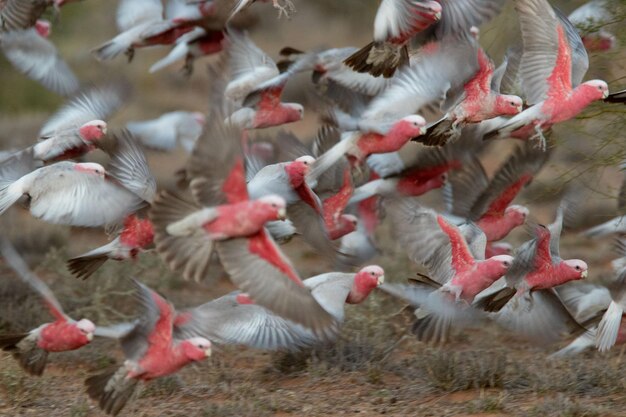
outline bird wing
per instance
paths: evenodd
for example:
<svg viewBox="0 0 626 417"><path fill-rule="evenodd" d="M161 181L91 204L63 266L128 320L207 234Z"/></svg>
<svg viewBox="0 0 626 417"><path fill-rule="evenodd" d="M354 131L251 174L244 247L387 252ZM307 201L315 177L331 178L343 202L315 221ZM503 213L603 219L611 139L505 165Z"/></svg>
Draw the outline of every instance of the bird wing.
<svg viewBox="0 0 626 417"><path fill-rule="evenodd" d="M329 335L329 331L334 331L336 324L332 316L322 308L302 282L290 262L280 250L264 229L255 235L248 238L238 238L217 242L216 247L225 270L229 273L231 279L237 286L250 295L256 304L267 308L277 314L311 329L321 337Z"/></svg>
<svg viewBox="0 0 626 417"><path fill-rule="evenodd" d="M127 130L125 129L111 136L111 138L101 142L103 149L108 153L111 158L107 170L110 175L128 190L130 191L146 202L152 203L156 194L156 181L150 171L144 152L139 146L136 138Z"/></svg>
<svg viewBox="0 0 626 417"><path fill-rule="evenodd" d="M50 135L59 130L76 127L93 120L107 120L123 103L122 92L112 87L103 87L101 88L93 88L80 94L67 103L45 123L40 132L40 137L45 137Z"/></svg>
<svg viewBox="0 0 626 417"><path fill-rule="evenodd" d="M126 123L126 129L141 142L141 144L149 148L161 151L169 151L174 150L177 144L176 139L177 134L175 125L171 123L163 123L160 118L155 120L137 121Z"/></svg>
<svg viewBox="0 0 626 417"><path fill-rule="evenodd" d="M374 39L380 42L399 37L404 34L409 33L414 33L419 30L428 27L432 20L424 17L419 13L419 7L421 2L418 0L383 0L378 8L374 24Z"/></svg>
<svg viewBox="0 0 626 417"><path fill-rule="evenodd" d="M89 172L82 172L74 169L74 164L62 162L39 169L35 184L28 192L31 197L30 210L32 215L50 223L89 227L111 226L120 223L126 216L141 207L145 203L142 199L116 182Z"/></svg>
<svg viewBox="0 0 626 417"><path fill-rule="evenodd" d="M274 61L264 52L253 43L246 33L230 30L228 37L230 44L229 53L230 55L231 81L226 87L225 96L236 101L241 101L260 84L279 75L279 71Z"/></svg>
<svg viewBox="0 0 626 417"><path fill-rule="evenodd" d="M464 161L460 169L455 170L451 172L444 187L443 194L447 212L456 216L463 218L469 218L478 196L488 190L489 182L487 175L482 164L476 155L471 155Z"/></svg>
<svg viewBox="0 0 626 417"><path fill-rule="evenodd" d="M312 332L280 316L261 306L254 304L240 304L236 298L239 292L233 292L189 310L182 312L175 328L175 337L179 339L194 336L202 336L215 343L244 345L255 349L274 350L292 350L312 344L316 339Z"/></svg>
<svg viewBox="0 0 626 417"><path fill-rule="evenodd" d="M72 94L79 89L79 81L66 63L59 55L53 43L38 34L36 30L30 29L3 33L0 39L0 45L6 57L14 67L28 77L38 82L51 91L66 96Z"/></svg>
<svg viewBox="0 0 626 417"><path fill-rule="evenodd" d="M202 136L197 141L187 164L187 172L192 179L190 185L195 200L203 206L208 207L226 203L230 204L248 200L245 167L242 146L242 131L233 124L225 124L222 117L216 114L209 117L209 125Z"/></svg>
<svg viewBox="0 0 626 417"><path fill-rule="evenodd" d="M410 66L404 67L394 78L390 86L373 100L363 114L362 119L383 121L394 120L415 113L427 104L438 103L444 99L448 90L462 87L469 78L474 75L478 67L476 49L476 45L471 39L456 40L446 39L440 42L429 44L422 48L417 56L412 58Z"/></svg>
<svg viewBox="0 0 626 417"><path fill-rule="evenodd" d="M64 312L62 307L52 291L42 280L33 273L8 239L4 236L0 236L0 251L8 264L17 274L20 279L34 290L38 292L47 306L52 315L58 320L69 320L69 318Z"/></svg>
<svg viewBox="0 0 626 417"><path fill-rule="evenodd" d="M16 30L27 29L33 26L38 18L41 16L50 3L46 0L6 0L0 9L0 29L7 32Z"/></svg>
<svg viewBox="0 0 626 417"><path fill-rule="evenodd" d="M466 244L457 228L446 223L435 211L419 205L415 200L407 199L397 199L386 202L385 207L391 218L399 242L413 261L426 266L430 272L433 279L442 284L448 282L455 274L458 268L464 268L468 262L473 261ZM455 260L453 255L460 256Z"/></svg>
<svg viewBox="0 0 626 417"><path fill-rule="evenodd" d="M116 19L118 27L121 32L124 32L141 24L163 20L163 5L161 0L121 0L117 9Z"/></svg>
<svg viewBox="0 0 626 417"><path fill-rule="evenodd" d="M136 321L132 330L120 339L121 346L125 356L128 359L137 362L145 355L152 346L168 346L172 343L173 323L175 312L173 306L157 293L135 279L131 279L136 289L135 296L141 310L141 315Z"/></svg>
<svg viewBox="0 0 626 417"><path fill-rule="evenodd" d="M442 17L435 27L435 34L437 39L441 39L446 36L450 35L461 34L467 31L473 26L477 27L493 19L500 13L507 0L438 0L442 6Z"/></svg>
<svg viewBox="0 0 626 417"><path fill-rule="evenodd" d="M320 305L340 323L344 322L344 307L348 296L354 283L355 273L330 272L306 279L304 282L305 286L310 289L313 296Z"/></svg>
<svg viewBox="0 0 626 417"><path fill-rule="evenodd" d="M567 40L565 29L559 21L554 10L546 0L524 0L515 2L515 8L518 14L519 18L523 44L523 51L520 64L520 76L527 103L533 105L541 102L549 97L564 97L571 89L571 50Z"/></svg>
<svg viewBox="0 0 626 417"><path fill-rule="evenodd" d="M571 81L573 89L581 83L589 67L589 60L587 52L580 35L578 31L570 21L559 9L555 8L555 13L564 29L571 52Z"/></svg>

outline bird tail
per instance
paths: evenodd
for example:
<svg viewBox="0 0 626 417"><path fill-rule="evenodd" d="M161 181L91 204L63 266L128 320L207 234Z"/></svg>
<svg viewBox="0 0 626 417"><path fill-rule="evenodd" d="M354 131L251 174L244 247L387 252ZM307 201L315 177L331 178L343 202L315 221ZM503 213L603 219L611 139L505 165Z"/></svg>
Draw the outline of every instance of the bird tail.
<svg viewBox="0 0 626 417"><path fill-rule="evenodd" d="M111 253L119 244L119 237L105 245L97 248L73 258L69 259L67 263L68 270L77 278L86 279L90 277L94 272L108 260Z"/></svg>
<svg viewBox="0 0 626 417"><path fill-rule="evenodd" d="M452 122L448 117L444 117L436 122L435 122L428 127L425 134L411 139L413 141L418 142L428 146L444 146L452 136L451 134L452 128Z"/></svg>
<svg viewBox="0 0 626 417"><path fill-rule="evenodd" d="M415 311L416 319L412 327L412 333L416 336L418 340L426 343L441 344L445 343L450 339L451 323L452 321L450 316L445 315L435 314L421 308Z"/></svg>
<svg viewBox="0 0 626 417"><path fill-rule="evenodd" d="M154 73L176 62L185 58L189 50L187 43L181 43L173 48L167 56L158 61L150 67L149 72Z"/></svg>
<svg viewBox="0 0 626 417"><path fill-rule="evenodd" d="M560 350L549 355L548 358L560 358L575 355L580 353L584 351L589 348L593 347L595 343L595 332L591 331L584 333L574 340L569 344Z"/></svg>
<svg viewBox="0 0 626 417"><path fill-rule="evenodd" d="M28 333L0 335L0 349L11 353L25 371L31 375L40 376L44 371L47 360L48 352L38 347L34 338L28 338L32 333Z"/></svg>
<svg viewBox="0 0 626 417"><path fill-rule="evenodd" d="M126 33L122 33L109 41L102 44L96 48L92 50L92 54L95 56L98 61L110 60L114 58L123 53L127 52L132 46L132 38L126 35Z"/></svg>
<svg viewBox="0 0 626 417"><path fill-rule="evenodd" d="M386 78L392 77L397 68L408 63L409 59L408 50L406 46L397 46L389 43L379 42L373 42L360 49L345 60L344 63L353 69L358 72L367 72L376 77L383 75Z"/></svg>
<svg viewBox="0 0 626 417"><path fill-rule="evenodd" d="M135 390L138 381L133 378L127 378L128 371L124 366L117 368L113 368L97 375L92 376L86 379L85 383L89 397L98 402L101 409L107 413L113 416L117 415L123 408L132 396Z"/></svg>
<svg viewBox="0 0 626 417"><path fill-rule="evenodd" d="M493 313L498 312L507 304L512 297L516 294L517 290L509 287L505 287L501 289L478 300L474 304L475 308L484 310L484 311Z"/></svg>
<svg viewBox="0 0 626 417"><path fill-rule="evenodd" d="M21 189L17 183L4 182L0 178L0 215L3 214L6 210L20 199L22 195Z"/></svg>

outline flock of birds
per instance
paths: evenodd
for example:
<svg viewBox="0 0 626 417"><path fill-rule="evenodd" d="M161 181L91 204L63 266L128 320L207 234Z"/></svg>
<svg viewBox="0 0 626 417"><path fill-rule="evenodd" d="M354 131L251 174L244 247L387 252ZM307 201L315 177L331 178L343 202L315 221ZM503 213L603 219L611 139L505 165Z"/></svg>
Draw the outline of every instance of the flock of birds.
<svg viewBox="0 0 626 417"><path fill-rule="evenodd" d="M618 2L593 0L567 17L545 0L512 0L521 27L520 43L512 46L498 68L478 43L479 26L499 15L507 0L382 0L375 18L373 41L365 47L306 52L284 47L278 64L231 24L254 0L167 0L120 0L116 16L120 34L92 51L99 61L125 54L131 60L137 48L172 44L170 53L150 68L152 73L182 60L189 74L196 58L217 55L210 65L210 113L175 111L154 120L128 123L124 128L109 129L107 121L126 100L119 86L109 85L84 89L47 38L51 25L39 17L51 6L56 12L70 0L1 0L0 5L0 45L7 59L22 73L61 95L75 95L41 128L38 142L27 148L0 155L0 215L18 204L46 223L103 229L115 237L107 244L69 260L67 266L77 278L87 279L107 260L126 261L153 247L166 264L185 278L202 281L219 263L239 290L195 307L180 310L142 283L132 278L143 313L135 321L100 327L87 319L75 320L65 314L54 294L28 267L6 236L0 237L0 249L7 265L40 295L55 320L23 333L0 335L0 347L12 353L27 373L42 375L49 353L78 349L99 336L119 339L126 360L119 368L86 379L87 393L113 416L123 409L138 383L167 375L210 355L212 344L237 344L259 349L295 350L335 341L344 318L344 305L362 303L375 288L407 302L416 311L412 331L421 342L445 343L454 329L495 321L513 334L543 343L575 339L556 355L572 354L596 345L602 352L626 340L626 240L614 265L616 280L604 286L571 282L587 277L588 265L582 260L563 260L558 251L563 219L573 204L565 198L549 227L531 222L528 207L511 204L519 192L537 175L552 154L551 127L575 117L594 101L625 102L626 91L610 95L606 81L582 81L589 65L587 50L603 51L615 47L615 37L604 26ZM282 91L294 74L311 73L322 125L310 148L290 132L280 131L272 141L250 137L250 131L295 122L303 118L303 105L281 102ZM394 236L412 261L428 270L404 283L384 283L384 269L366 263L378 253L375 232L384 214L390 219ZM141 147L170 151L180 144L190 154L174 189L158 190ZM295 237L307 241L319 254L332 260L336 270L303 280L279 245ZM478 157L492 141L510 138L520 143L490 179ZM626 233L626 219L617 218L586 232L594 237ZM413 198L442 187L447 210L438 212ZM502 241L513 229L526 223L533 237L517 249ZM83 161L97 148L109 154L108 166ZM272 0L280 15L294 12L293 3ZM626 206L626 190L621 188L619 207Z"/></svg>

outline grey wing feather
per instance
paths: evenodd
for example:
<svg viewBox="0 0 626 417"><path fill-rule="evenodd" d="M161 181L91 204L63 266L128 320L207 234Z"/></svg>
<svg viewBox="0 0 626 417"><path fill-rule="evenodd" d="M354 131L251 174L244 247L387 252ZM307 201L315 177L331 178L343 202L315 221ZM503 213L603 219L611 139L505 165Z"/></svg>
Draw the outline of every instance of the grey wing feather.
<svg viewBox="0 0 626 417"><path fill-rule="evenodd" d="M120 338L121 347L126 358L136 362L141 359L148 348L148 337L153 331L160 316L160 311L153 297L152 291L147 287L135 279L131 279L136 291L136 299L139 304L142 311L140 316L136 321L132 329L127 334Z"/></svg>

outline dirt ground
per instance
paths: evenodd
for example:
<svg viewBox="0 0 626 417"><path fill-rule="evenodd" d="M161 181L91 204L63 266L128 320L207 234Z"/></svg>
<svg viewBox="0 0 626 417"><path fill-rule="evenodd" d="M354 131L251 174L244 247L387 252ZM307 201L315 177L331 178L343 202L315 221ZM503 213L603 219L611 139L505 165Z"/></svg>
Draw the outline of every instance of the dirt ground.
<svg viewBox="0 0 626 417"><path fill-rule="evenodd" d="M514 338L494 325L458 334L450 345L436 348L416 342L409 332L410 316L402 311L403 304L376 292L363 305L347 306L347 321L338 344L299 354L269 353L231 347L217 347L209 361L187 367L177 375L147 384L120 415L129 416L324 416L345 415L378 416L626 416L626 361L620 348L603 355L593 351L564 361L546 358L559 346L537 347ZM10 236L38 273L51 286L71 316L87 317L102 325L130 318L134 313L128 277L138 277L181 307L196 305L234 289L216 265L213 281L188 283L166 269L155 252L142 254L137 262L124 264L109 262L88 281L75 280L65 268L64 260L107 241L104 232L53 226L33 219L16 207L0 217L1 232ZM591 241L576 234L585 225L598 223L615 212L615 195L623 177L615 165L626 156L625 114L622 109L592 106L580 119L555 128L557 151L546 168L517 201L528 205L535 220L548 223L553 217L559 191L566 183L579 188L582 214L573 230L565 231L561 250L565 258L583 258L590 266L591 281L610 274L611 240ZM167 52L163 49L139 51L130 65L122 58L100 66L88 51L115 34L113 2L90 0L65 7L51 38L83 81L94 84L124 78L131 81L133 95L111 123L117 127L132 119L147 119L175 109L207 111L207 82L203 61L188 80L171 68L155 76L147 74L148 67ZM24 375L9 354L0 352L0 416L105 416L84 392L84 378L123 360L115 342L97 340L79 351L52 355L46 373L38 379ZM285 44L302 49L363 44L369 42L376 3L353 0L343 2L295 0L299 12L290 20L275 21L276 14L269 5L253 5L261 13L250 33L258 45L274 57ZM0 59L0 149L19 148L33 142L40 125L63 101L22 77ZM22 330L50 320L36 298L0 262L0 331ZM384 266L387 280L401 282L415 270L384 225L377 235L382 254L370 262ZM626 36L621 25L619 51L593 57L589 78L602 76L614 89L626 83ZM514 34L514 17L509 11L482 32L481 41L497 60ZM284 247L303 277L328 271L331 266L318 258L307 245L295 239ZM172 156L148 151L149 162L161 186L171 185L172 175L185 160L181 150ZM484 160L490 173L498 167L511 144L495 144ZM316 129L316 116L309 111L303 121L287 127L307 139ZM305 100L303 76L287 88L287 101ZM517 245L529 237L523 229L515 231L508 241ZM440 208L441 204L437 191L424 200ZM555 2L570 12L576 2Z"/></svg>

